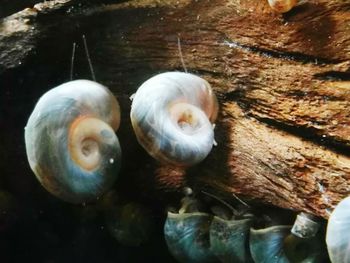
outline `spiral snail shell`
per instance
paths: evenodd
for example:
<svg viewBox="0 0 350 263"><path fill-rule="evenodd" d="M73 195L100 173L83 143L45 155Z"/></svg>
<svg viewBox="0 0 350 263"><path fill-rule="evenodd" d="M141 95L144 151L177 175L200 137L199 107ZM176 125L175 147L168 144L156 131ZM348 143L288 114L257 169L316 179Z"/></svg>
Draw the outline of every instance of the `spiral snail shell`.
<svg viewBox="0 0 350 263"><path fill-rule="evenodd" d="M332 263L346 263L350 262L350 234L349 236L350 228L350 196L341 201L335 208L330 217L327 225L326 240L328 252Z"/></svg>
<svg viewBox="0 0 350 263"><path fill-rule="evenodd" d="M42 185L54 195L66 201L74 203L84 202L100 195L113 184L117 176L120 166L121 149L115 133L119 126L120 118L119 104L111 92L105 87L95 82L86 80L76 80L65 83L50 90L40 98L28 120L25 130L25 143L28 160L31 168Z"/></svg>
<svg viewBox="0 0 350 263"><path fill-rule="evenodd" d="M130 116L133 127L139 142L149 154L159 161L179 166L188 166L193 165L201 161L208 155L212 148L214 141L213 123L217 117L218 107L217 99L208 82L201 78L192 74L179 72L167 72L155 76L149 79L140 86L133 99Z"/></svg>
<svg viewBox="0 0 350 263"><path fill-rule="evenodd" d="M279 13L285 13L289 11L297 4L297 0L268 0L268 2L271 8L275 11Z"/></svg>

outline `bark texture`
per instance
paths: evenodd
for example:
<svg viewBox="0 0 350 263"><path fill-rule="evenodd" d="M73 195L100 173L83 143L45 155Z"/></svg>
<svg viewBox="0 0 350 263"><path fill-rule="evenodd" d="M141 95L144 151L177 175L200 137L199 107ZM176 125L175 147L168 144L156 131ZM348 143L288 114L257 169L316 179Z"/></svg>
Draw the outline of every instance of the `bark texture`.
<svg viewBox="0 0 350 263"><path fill-rule="evenodd" d="M49 59L55 59L55 64L48 67L56 72L36 93L49 89L51 85L67 79L72 42L79 41L81 35L86 34L98 81L108 86L117 95L122 107L122 126L118 134L122 144L124 156L121 184L135 182L135 192L156 196L161 200L166 198L166 193L180 191L182 187L188 185L198 190L205 188L225 196L237 194L244 198L298 211L304 211L326 218L337 203L350 193L350 5L348 1L318 0L303 1L291 11L283 15L272 12L266 1L246 0L160 1L152 0L76 6L66 0L41 10L37 8L21 12L0 22L0 71L7 86L12 78L10 72L19 67L24 71L34 66L36 57L41 56L40 63L49 63ZM195 167L185 170L163 166L152 160L137 143L132 131L128 115L130 108L129 96L133 94L141 83L156 73L173 70L183 70L178 48L180 38L183 57L188 71L200 75L211 83L219 99L220 113L215 130L215 137L218 144L204 162ZM81 50L77 55L75 77L87 76L86 59ZM37 98L33 96L27 105L29 110Z"/></svg>

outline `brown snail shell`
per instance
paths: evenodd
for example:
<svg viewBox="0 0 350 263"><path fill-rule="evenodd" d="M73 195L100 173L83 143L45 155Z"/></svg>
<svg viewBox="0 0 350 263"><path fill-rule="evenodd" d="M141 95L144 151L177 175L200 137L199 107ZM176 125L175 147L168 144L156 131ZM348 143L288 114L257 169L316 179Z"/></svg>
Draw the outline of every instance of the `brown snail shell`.
<svg viewBox="0 0 350 263"><path fill-rule="evenodd" d="M289 11L297 4L297 0L268 0L268 2L271 8L276 12L281 13L285 13Z"/></svg>

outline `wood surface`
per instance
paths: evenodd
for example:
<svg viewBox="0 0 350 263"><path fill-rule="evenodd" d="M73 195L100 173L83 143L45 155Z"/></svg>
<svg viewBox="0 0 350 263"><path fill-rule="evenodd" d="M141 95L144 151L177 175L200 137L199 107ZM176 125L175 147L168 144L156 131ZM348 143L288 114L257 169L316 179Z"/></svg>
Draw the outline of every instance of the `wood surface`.
<svg viewBox="0 0 350 263"><path fill-rule="evenodd" d="M71 49L73 41L78 43L75 71L75 78L90 78L81 42L81 34L86 35L98 81L109 87L116 95L122 106L122 126L118 132L123 149L123 167L119 185L134 184L134 192L166 203L168 194L179 193L184 186L193 187L197 192L204 188L228 199L233 193L246 200L314 214L326 218L338 202L349 194L350 182L350 2L336 0L302 1L291 11L285 14L278 14L272 11L265 0L239 0L163 1L149 0L145 1L126 1L119 3L95 3L76 7L73 1L57 1L55 5L27 10L0 21L0 75L3 85L9 86L15 78L11 72L28 72L28 68L42 68L44 63L52 78L33 82L32 93L26 103L27 112L22 113L20 121L24 122L39 95L56 84L68 80ZM130 104L129 98L141 83L156 73L174 70L183 71L178 46L180 38L182 54L187 70L208 80L219 99L220 111L215 130L215 138L218 144L205 161L187 170L162 165L151 159L137 143L132 131L129 118ZM8 109L5 118L13 117ZM5 105L12 100L4 98Z"/></svg>

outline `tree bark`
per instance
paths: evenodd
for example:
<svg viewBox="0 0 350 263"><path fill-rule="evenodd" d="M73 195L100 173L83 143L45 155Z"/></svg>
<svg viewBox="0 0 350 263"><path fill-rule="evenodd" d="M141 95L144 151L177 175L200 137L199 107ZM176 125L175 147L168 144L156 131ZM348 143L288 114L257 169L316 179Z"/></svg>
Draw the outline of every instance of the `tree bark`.
<svg viewBox="0 0 350 263"><path fill-rule="evenodd" d="M160 200L167 198L167 193L178 192L185 186L190 186L197 190L208 189L226 197L236 194L248 200L252 200L298 211L303 211L327 218L336 204L350 193L350 112L350 2L333 0L305 1L286 14L281 15L273 12L265 1L214 0L210 1L150 1L130 1L106 5L94 4L71 11L69 2L59 5L60 12L51 11L43 15L41 10L32 10L35 14L28 20L23 20L23 14L7 18L0 23L0 71L9 82L8 73L24 61L27 67L34 66L33 58L40 55L43 61L50 63L45 57L59 59L57 65L51 65L51 70L59 70L61 75L55 72L57 80L67 79L71 46L82 34L86 34L98 81L106 85L117 95L122 107L122 126L118 133L123 149L123 169L120 184L135 183L135 193L157 196ZM205 161L195 167L186 170L161 165L151 159L135 141L129 119L130 103L129 98L141 83L156 73L173 70L183 71L178 46L180 38L183 58L189 72L195 73L208 80L219 98L220 112L215 131L215 138L218 144ZM86 59L82 53L76 59L76 75L86 76ZM59 43L54 55L41 48ZM16 28L26 27L23 31L13 30L12 21L18 22ZM13 48L14 39L23 46Z"/></svg>

